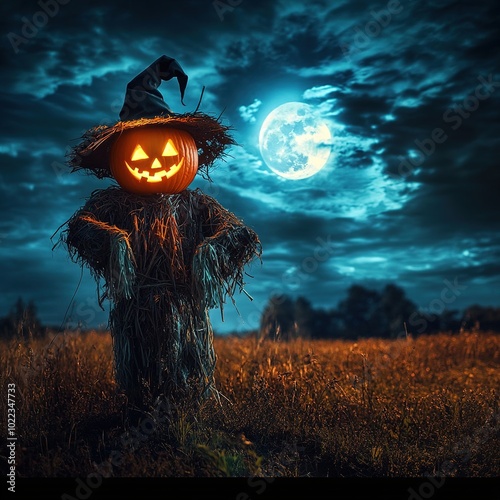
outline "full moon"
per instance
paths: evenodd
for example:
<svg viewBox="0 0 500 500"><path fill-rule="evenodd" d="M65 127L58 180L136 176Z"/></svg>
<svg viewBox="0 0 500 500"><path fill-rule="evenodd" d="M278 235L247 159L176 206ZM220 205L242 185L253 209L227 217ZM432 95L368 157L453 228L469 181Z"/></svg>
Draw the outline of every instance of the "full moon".
<svg viewBox="0 0 500 500"><path fill-rule="evenodd" d="M259 145L261 154L266 164L275 174L288 179L297 180L313 176L324 167L330 155L332 135L329 129L320 117L316 115L312 107L304 103L296 102L288 102L277 107L267 116L261 127L259 135Z"/></svg>

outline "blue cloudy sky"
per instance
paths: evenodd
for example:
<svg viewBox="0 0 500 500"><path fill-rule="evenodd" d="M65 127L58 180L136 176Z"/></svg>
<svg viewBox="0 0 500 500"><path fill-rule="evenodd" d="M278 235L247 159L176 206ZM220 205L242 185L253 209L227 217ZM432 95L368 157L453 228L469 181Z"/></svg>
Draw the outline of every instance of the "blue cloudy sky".
<svg viewBox="0 0 500 500"><path fill-rule="evenodd" d="M474 303L500 306L500 126L499 122L500 84L499 34L500 4L494 1L471 2L390 0L358 1L280 1L244 0L161 2L43 0L2 2L0 20L2 38L0 60L2 70L0 168L0 256L1 260L0 315L6 314L18 296L35 301L43 322L59 325L67 319L90 325L106 325L107 313L98 310L95 283L59 247L53 250L51 236L83 203L94 189L107 187L112 182L70 172L64 164L65 154L87 128L117 122L127 82L162 54L175 58L190 77L183 108L175 82L165 82L159 89L175 112L194 111L205 85L201 111L222 117L232 127L238 144L213 171L211 184L200 178L193 184L216 198L259 234L263 247L263 261L250 266L247 290L254 300L237 295L239 315L229 302L223 324L217 311L211 315L217 332L243 331L256 326L269 297L278 292L307 297L315 307L334 307L352 283L378 289L391 282L405 289L409 298L425 310L446 296L448 307L458 310ZM275 175L261 159L258 141L260 128L269 111L288 101L308 102L323 117L333 136L329 162L317 175L301 180L288 180Z"/></svg>

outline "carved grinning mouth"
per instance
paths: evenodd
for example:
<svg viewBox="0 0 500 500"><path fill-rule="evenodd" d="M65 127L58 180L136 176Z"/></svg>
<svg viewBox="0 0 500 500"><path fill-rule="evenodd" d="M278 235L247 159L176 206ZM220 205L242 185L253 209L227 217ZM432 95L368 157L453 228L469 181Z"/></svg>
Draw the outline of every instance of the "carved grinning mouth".
<svg viewBox="0 0 500 500"><path fill-rule="evenodd" d="M153 173L147 170L140 171L138 167L132 168L125 160L125 163L130 173L138 180L147 179L147 182L155 183L160 182L165 178L167 179L173 177L181 168L185 159L183 157L178 164L174 164L167 170L164 169Z"/></svg>

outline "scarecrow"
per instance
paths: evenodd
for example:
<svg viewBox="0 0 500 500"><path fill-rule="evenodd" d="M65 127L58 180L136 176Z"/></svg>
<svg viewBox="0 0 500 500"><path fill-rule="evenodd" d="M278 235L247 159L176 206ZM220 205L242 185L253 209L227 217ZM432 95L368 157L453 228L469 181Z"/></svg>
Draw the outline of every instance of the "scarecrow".
<svg viewBox="0 0 500 500"><path fill-rule="evenodd" d="M221 121L198 111L182 114L173 113L158 90L161 80L178 79L182 105L188 78L176 60L163 55L128 83L119 122L112 126L97 126L86 132L81 143L73 148L68 160L73 172L83 170L100 178L114 178L118 184L92 193L86 203L66 222L60 238L74 262L87 266L97 282L99 305L107 298L110 302L109 328L112 336L117 383L127 395L130 407L145 408L163 399L173 406L182 401L200 402L215 391L214 374L216 363L209 309L219 307L222 314L225 301L237 291L244 292L244 267L261 254L261 244L256 233L214 199L198 189L187 189L198 173L210 181L209 172L215 161L225 156L225 149L234 143L228 128Z"/></svg>

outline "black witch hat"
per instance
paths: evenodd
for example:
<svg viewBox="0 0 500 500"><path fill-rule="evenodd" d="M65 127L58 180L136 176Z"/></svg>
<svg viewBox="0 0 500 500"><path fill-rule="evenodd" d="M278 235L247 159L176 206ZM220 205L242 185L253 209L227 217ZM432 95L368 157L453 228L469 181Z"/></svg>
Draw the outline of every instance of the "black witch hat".
<svg viewBox="0 0 500 500"><path fill-rule="evenodd" d="M128 83L123 106L119 114L120 120L112 126L96 126L84 133L82 142L73 149L69 156L68 162L73 171L85 170L99 178L112 177L109 162L112 145L123 131L140 127L168 127L186 131L191 134L198 148L198 172L209 178L209 169L217 159L224 156L224 149L236 143L228 133L229 127L222 124L219 119L197 111L183 114L174 113L165 102L162 95L158 90L162 80L167 81L177 77L181 96L182 105L188 78L177 61L167 56L163 55Z"/></svg>

